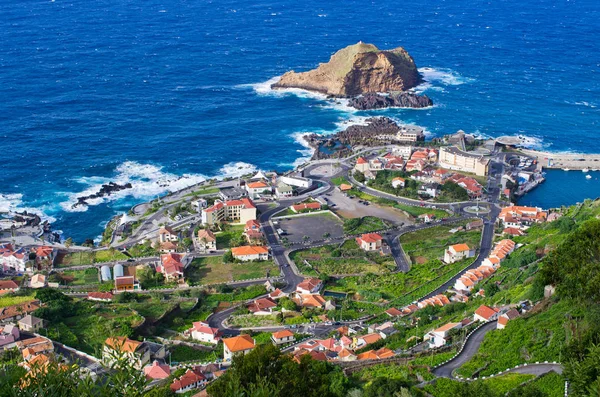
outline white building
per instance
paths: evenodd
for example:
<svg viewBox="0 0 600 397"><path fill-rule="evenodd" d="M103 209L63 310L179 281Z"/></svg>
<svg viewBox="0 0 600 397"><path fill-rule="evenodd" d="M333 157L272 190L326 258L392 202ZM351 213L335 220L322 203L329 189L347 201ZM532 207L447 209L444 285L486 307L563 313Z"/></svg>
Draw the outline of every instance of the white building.
<svg viewBox="0 0 600 397"><path fill-rule="evenodd" d="M441 347L447 344L449 334L451 330L460 329L462 328L462 324L460 323L449 323L428 333L424 338L429 341L429 347L433 348Z"/></svg>
<svg viewBox="0 0 600 397"><path fill-rule="evenodd" d="M444 168L471 173L481 176L485 176L488 172L489 160L482 157L484 156L462 151L459 148L451 146L452 147L441 147L439 153L439 165Z"/></svg>
<svg viewBox="0 0 600 397"><path fill-rule="evenodd" d="M456 244L451 246L445 251L444 258L444 262L449 263L453 263L466 258L470 258L475 256L475 250L471 249L467 244L461 243L463 244Z"/></svg>
<svg viewBox="0 0 600 397"><path fill-rule="evenodd" d="M288 185L303 188L305 189L311 187L313 183L312 179L298 176L291 176L287 175L289 176L282 176L280 177L280 181Z"/></svg>
<svg viewBox="0 0 600 397"><path fill-rule="evenodd" d="M234 258L243 261L251 261L268 260L268 248L264 246L242 246L240 247L235 247L231 249Z"/></svg>
<svg viewBox="0 0 600 397"><path fill-rule="evenodd" d="M218 329L210 327L208 323L204 322L193 322L193 327L189 331L192 338L199 341L213 344L217 344L221 338L220 334Z"/></svg>

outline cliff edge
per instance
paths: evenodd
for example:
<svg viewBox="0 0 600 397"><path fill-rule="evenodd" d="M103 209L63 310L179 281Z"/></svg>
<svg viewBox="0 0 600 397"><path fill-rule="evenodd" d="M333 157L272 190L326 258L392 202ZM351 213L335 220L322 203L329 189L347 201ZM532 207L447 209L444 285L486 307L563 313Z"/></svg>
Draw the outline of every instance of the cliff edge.
<svg viewBox="0 0 600 397"><path fill-rule="evenodd" d="M401 91L415 87L422 81L413 58L401 47L390 50L380 50L374 45L360 42L342 49L333 54L329 62L320 64L316 69L298 73L291 71L284 74L278 82L271 85L272 89L291 88L298 88L340 97L351 97L367 93Z"/></svg>

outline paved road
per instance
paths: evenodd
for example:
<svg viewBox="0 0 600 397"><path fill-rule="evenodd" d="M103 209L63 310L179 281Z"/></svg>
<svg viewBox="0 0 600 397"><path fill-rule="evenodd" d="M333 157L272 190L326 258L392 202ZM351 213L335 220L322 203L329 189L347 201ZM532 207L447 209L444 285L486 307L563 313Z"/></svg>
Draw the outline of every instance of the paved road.
<svg viewBox="0 0 600 397"><path fill-rule="evenodd" d="M461 353L449 362L439 367L432 371L434 375L440 377L453 378L452 374L454 370L459 368L466 362L472 358L477 352L481 343L488 332L496 329L497 324L495 321L486 324L472 333L467 340Z"/></svg>
<svg viewBox="0 0 600 397"><path fill-rule="evenodd" d="M532 364L518 368L514 368L504 372L505 373L512 373L527 374L539 376L553 371L559 374L562 374L564 369L561 364L547 363L541 363L539 364Z"/></svg>

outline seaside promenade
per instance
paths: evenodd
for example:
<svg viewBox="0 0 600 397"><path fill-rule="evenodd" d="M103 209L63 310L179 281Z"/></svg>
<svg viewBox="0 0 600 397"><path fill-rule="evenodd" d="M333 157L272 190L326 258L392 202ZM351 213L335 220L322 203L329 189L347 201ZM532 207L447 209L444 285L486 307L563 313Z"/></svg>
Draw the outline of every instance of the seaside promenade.
<svg viewBox="0 0 600 397"><path fill-rule="evenodd" d="M580 170L586 169L591 170L595 170L600 169L600 154L567 153L555 153L526 149L519 149L519 151L529 156L536 157L538 161L538 167L542 167L546 169L557 169Z"/></svg>

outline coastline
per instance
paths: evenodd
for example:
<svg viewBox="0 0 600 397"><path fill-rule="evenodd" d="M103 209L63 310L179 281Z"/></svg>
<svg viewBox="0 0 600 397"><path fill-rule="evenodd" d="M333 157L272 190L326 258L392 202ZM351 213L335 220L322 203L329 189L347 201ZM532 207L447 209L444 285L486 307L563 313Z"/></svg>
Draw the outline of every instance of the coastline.
<svg viewBox="0 0 600 397"><path fill-rule="evenodd" d="M538 169L559 169L580 170L587 169L591 171L600 169L600 154L574 153L565 153L555 152L557 153L527 149L523 149L519 148L518 151L526 155L537 158L538 162Z"/></svg>

